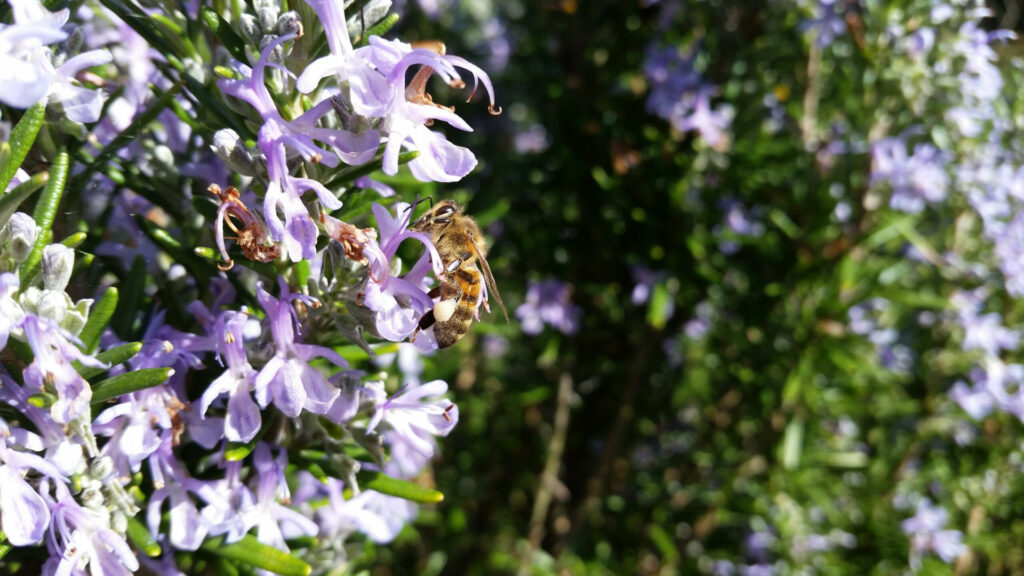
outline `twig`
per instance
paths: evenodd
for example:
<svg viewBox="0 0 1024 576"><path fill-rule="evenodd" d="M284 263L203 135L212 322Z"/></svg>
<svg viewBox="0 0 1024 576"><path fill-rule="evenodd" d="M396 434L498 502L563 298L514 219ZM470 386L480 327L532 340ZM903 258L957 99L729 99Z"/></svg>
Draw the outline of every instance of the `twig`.
<svg viewBox="0 0 1024 576"><path fill-rule="evenodd" d="M546 520L554 489L557 483L569 422L569 407L572 391L572 377L564 371L560 376L553 432L549 442L547 458L539 481L537 493L532 510L528 538L529 549L524 556L519 572L520 576L528 575L533 562L534 551L539 548L544 536Z"/></svg>

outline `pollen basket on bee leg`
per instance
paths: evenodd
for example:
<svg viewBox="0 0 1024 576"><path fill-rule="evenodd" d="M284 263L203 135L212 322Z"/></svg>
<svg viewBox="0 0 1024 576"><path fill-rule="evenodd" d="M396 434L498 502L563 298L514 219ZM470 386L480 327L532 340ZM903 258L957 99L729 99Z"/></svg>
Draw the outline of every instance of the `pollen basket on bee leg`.
<svg viewBox="0 0 1024 576"><path fill-rule="evenodd" d="M446 322L452 317L457 307L457 300L445 300L438 303L434 306L433 311L436 322Z"/></svg>

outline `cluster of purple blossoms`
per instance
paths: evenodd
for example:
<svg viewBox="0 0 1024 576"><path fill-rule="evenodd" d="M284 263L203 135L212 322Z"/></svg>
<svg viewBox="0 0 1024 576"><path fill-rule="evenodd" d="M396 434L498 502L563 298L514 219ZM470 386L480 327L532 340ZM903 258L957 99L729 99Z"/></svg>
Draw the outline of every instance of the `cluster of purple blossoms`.
<svg viewBox="0 0 1024 576"><path fill-rule="evenodd" d="M0 368L0 400L15 409L25 419L9 423L0 417L0 480L5 488L0 493L0 521L9 544L20 547L44 543L52 556L44 567L50 573L77 573L89 567L95 573L127 574L139 566L125 539L125 522L137 511L113 472L113 463L101 452L93 432L91 411L92 387L80 374L76 365L89 369L104 369L108 366L83 351L78 336L87 320L92 300L73 301L65 292L74 264L74 251L58 243L44 247L38 284L21 285L17 273L7 272L26 260L40 230L26 214L15 213L0 231L0 347L7 347L14 339L30 348L33 360L17 373ZM29 423L34 431L21 427Z"/></svg>
<svg viewBox="0 0 1024 576"><path fill-rule="evenodd" d="M371 37L367 46L353 49L342 4L327 0L309 0L323 26L330 54L308 64L295 80L294 88L300 93L313 95L315 104L292 120L285 120L267 84L268 71L280 70L290 42L302 34L301 26L291 33L265 38L265 44L252 69L242 63L235 63L241 78L218 81L223 92L252 106L262 119L257 145L266 163L267 183L262 212L274 241L282 242L287 256L293 261L314 259L318 230L302 199L303 193L311 189L325 210L337 210L342 202L318 180L291 176L290 158L300 157L308 163L334 167L340 162L352 165L366 164L384 141L383 171L391 176L397 172L399 155L403 147L420 153L409 165L412 174L421 181L456 182L475 168L476 158L468 149L455 145L428 127L439 120L466 132L473 129L449 108L435 104L426 89L429 78L435 74L452 87L465 86L456 68L467 70L488 92L492 112L494 108L493 88L486 73L464 59L444 53L443 45L435 50L414 47L402 41ZM418 71L407 83L406 76L413 70ZM326 127L331 121L340 127Z"/></svg>
<svg viewBox="0 0 1024 576"><path fill-rule="evenodd" d="M58 243L43 247L36 274L23 265L46 234L29 215L18 212L0 226L0 348L25 360L0 367L0 400L20 415L0 420L0 521L7 544L20 547L45 545L50 555L43 572L61 574L128 574L142 567L156 573L174 572L174 550L195 551L208 537L223 536L229 545L252 533L262 544L288 551L288 540L322 534L337 542L356 531L377 542L388 542L417 512L412 503L360 487L355 474L363 467L406 480L421 474L438 450L437 437L449 434L460 417L443 380L421 383L415 347L403 343L400 365L405 384L389 395L382 380L366 381L333 348L317 345L311 334L319 302L279 278L278 294L245 276L237 285L216 274L182 319L151 311L140 343L124 342L124 330L85 333L93 300L72 300L66 291L74 266L74 249ZM475 155L431 128L439 120L465 132L472 128L451 109L434 103L425 87L433 74L457 89L465 85L457 70L468 71L485 88L494 111L493 87L484 71L456 56L374 36L354 50L341 1L310 1L325 31L330 54L310 64L296 77L282 65L302 29L296 13L274 14L272 30L260 39L258 56L249 46L252 66L234 62L235 74L217 83L231 106L247 103L261 119L254 155L227 128L209 143L178 118L195 110L187 98L160 114L161 129L146 132L147 152L139 142L122 147L113 164L134 162L145 176L168 170L207 181L225 181L225 169L208 150L212 148L243 177L264 182L262 221L291 261L314 260L319 231L307 205L314 198L324 212L341 208L337 193L316 179L321 167L366 164L383 144L383 172L395 175L402 149L419 152L408 168L421 181L454 182L476 167ZM67 25L70 11L49 12L36 0L10 0L14 24L0 24L0 104L23 109L45 100L62 105L65 118L80 123L98 121L105 96L78 84L77 75L98 86L117 73L122 84L89 135L89 145L107 145L137 118L152 96L174 83L157 71L165 62L128 25L102 7L81 8L88 39ZM431 307L428 272L442 273L440 259L428 236L409 230L412 206L398 203L393 214L374 204L380 239L368 236L358 246L365 258L367 278L360 293L381 337L400 342L414 335L419 317ZM167 267L134 219L138 213L162 221L154 205L119 186L118 197L103 197L112 236L99 244L96 254L126 260L142 255L150 269L175 280L189 274L180 263ZM284 436L267 433L288 428L295 435L332 444L329 481L302 474L301 494L291 495L295 454ZM144 523L164 554L159 560L137 557L124 536L142 508ZM100 402L96 379L125 382L140 374L160 374L162 380ZM424 244L425 253L403 276L395 253L407 238ZM370 450L374 463L358 462L344 453L339 444L359 440ZM113 367L94 356L94 336L102 353L135 349L137 353ZM238 306L236 286L250 288L257 311ZM362 177L354 185L393 195L388 186ZM84 44L112 48L69 54L54 51ZM81 74L85 68L114 62L103 76ZM416 339L416 348L437 348L429 332ZM226 259L221 217L215 236ZM185 451L204 451L201 463L184 457ZM129 332L134 334L137 310L129 310ZM114 189L105 175L90 181ZM177 323L196 321L191 333ZM12 186L29 178L20 170Z"/></svg>
<svg viewBox="0 0 1024 576"><path fill-rule="evenodd" d="M1021 336L1019 332L1006 328L1003 324L1002 316L997 312L983 313L988 293L983 288L974 291L958 293L952 300L957 310L958 322L964 331L962 348L980 355L980 360L968 375L973 387L962 380L957 382L950 391L951 396L973 419L980 420L996 409L1013 414L1024 421L1024 394L1021 390L1024 383L1024 366L1004 361L1002 357L1005 352L1015 350L1019 347Z"/></svg>
<svg viewBox="0 0 1024 576"><path fill-rule="evenodd" d="M872 161L871 182L876 185L885 182L891 189L890 206L896 210L909 213L919 213L928 204L942 201L946 197L950 184L950 178L947 172L948 156L931 144L919 144L915 146L912 154L908 155L905 138L886 138L872 144Z"/></svg>
<svg viewBox="0 0 1024 576"><path fill-rule="evenodd" d="M535 335L541 332L546 324L565 334L573 334L579 329L579 321L582 311L579 307L571 303L572 287L567 283L554 279L549 279L538 282L530 282L524 303L517 308L515 315L520 320L523 332L530 335Z"/></svg>
<svg viewBox="0 0 1024 576"><path fill-rule="evenodd" d="M716 88L705 81L703 77L694 67L697 49L685 54L679 46L671 45L660 47L653 43L648 49L643 69L651 88L647 101L648 111L670 122L673 128L681 132L695 131L711 147L717 150L727 149L729 142L728 130L731 124L732 110L728 105L722 104L712 107L711 98L716 94Z"/></svg>

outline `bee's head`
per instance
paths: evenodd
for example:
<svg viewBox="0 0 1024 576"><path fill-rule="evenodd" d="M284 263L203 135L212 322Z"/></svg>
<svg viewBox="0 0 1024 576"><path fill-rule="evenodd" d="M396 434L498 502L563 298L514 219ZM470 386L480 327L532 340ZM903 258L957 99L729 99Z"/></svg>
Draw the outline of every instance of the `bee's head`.
<svg viewBox="0 0 1024 576"><path fill-rule="evenodd" d="M421 232L432 232L440 230L448 226L454 218L462 212L462 207L456 202L449 200L439 202L422 215L412 226L412 229Z"/></svg>

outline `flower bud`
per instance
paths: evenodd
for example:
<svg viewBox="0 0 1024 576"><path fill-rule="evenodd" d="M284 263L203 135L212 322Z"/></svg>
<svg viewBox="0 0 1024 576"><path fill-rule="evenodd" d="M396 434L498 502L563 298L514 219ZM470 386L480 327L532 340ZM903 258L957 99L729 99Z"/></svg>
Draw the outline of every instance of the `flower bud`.
<svg viewBox="0 0 1024 576"><path fill-rule="evenodd" d="M78 336L85 325L88 318L89 309L94 301L91 299L81 299L73 307L69 307L61 323L61 327L73 335Z"/></svg>
<svg viewBox="0 0 1024 576"><path fill-rule="evenodd" d="M297 12L293 10L281 14L277 22L276 33L280 35L295 34L301 35L302 31L302 25L301 20Z"/></svg>
<svg viewBox="0 0 1024 576"><path fill-rule="evenodd" d="M84 507L95 510L104 506L104 499L99 486L89 482L79 495L79 499Z"/></svg>
<svg viewBox="0 0 1024 576"><path fill-rule="evenodd" d="M127 516L123 513L119 511L116 511L111 513L110 523L111 529L120 534L124 534L126 532L128 523Z"/></svg>
<svg viewBox="0 0 1024 576"><path fill-rule="evenodd" d="M266 33L272 32L275 28L280 14L280 6L277 1L269 0L255 0L254 7L260 27Z"/></svg>
<svg viewBox="0 0 1024 576"><path fill-rule="evenodd" d="M100 456L92 460L89 466L88 474L92 477L98 480L103 480L109 477L115 470L114 461L108 456Z"/></svg>
<svg viewBox="0 0 1024 576"><path fill-rule="evenodd" d="M65 26L72 28L64 44L66 51L70 54L78 54L81 50L84 43L84 36L81 27L69 24Z"/></svg>
<svg viewBox="0 0 1024 576"><path fill-rule="evenodd" d="M85 140L85 139L89 132L85 125L82 123L71 120L67 118L62 118L58 124L59 130L64 134L80 140Z"/></svg>
<svg viewBox="0 0 1024 576"><path fill-rule="evenodd" d="M68 311L69 303L67 295L61 290L43 290L37 305L37 314L42 317L50 319L57 323L58 325L62 324Z"/></svg>
<svg viewBox="0 0 1024 576"><path fill-rule="evenodd" d="M30 216L21 212L16 212L10 218L0 234L0 244L6 244L9 254L19 263L27 258L39 234L39 228Z"/></svg>
<svg viewBox="0 0 1024 576"><path fill-rule="evenodd" d="M256 44L258 45L263 34L256 17L248 13L244 13L239 20L239 26L241 35L251 44Z"/></svg>
<svg viewBox="0 0 1024 576"><path fill-rule="evenodd" d="M44 247L42 257L42 274L44 286L47 290L62 291L66 288L71 276L74 264L74 252L71 248L58 244L52 244Z"/></svg>
<svg viewBox="0 0 1024 576"><path fill-rule="evenodd" d="M214 135L212 149L230 169L244 176L253 176L257 174L254 165L252 155L246 148L242 139L234 130L226 128L217 131Z"/></svg>

